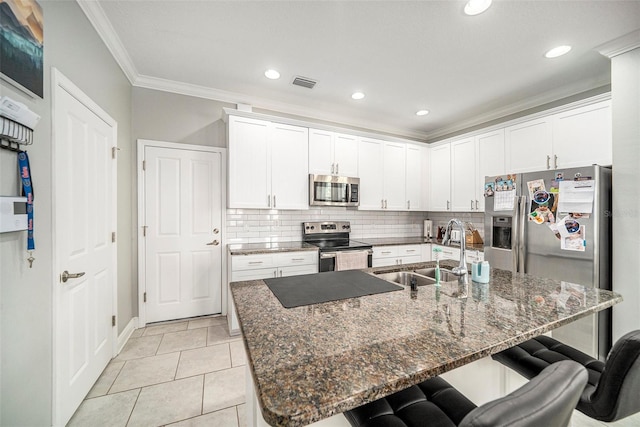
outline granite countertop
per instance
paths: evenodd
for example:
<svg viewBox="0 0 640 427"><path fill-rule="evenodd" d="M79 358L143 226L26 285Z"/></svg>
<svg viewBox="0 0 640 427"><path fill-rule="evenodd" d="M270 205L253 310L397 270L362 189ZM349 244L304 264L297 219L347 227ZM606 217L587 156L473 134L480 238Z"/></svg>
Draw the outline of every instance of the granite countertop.
<svg viewBox="0 0 640 427"><path fill-rule="evenodd" d="M301 241L293 241L291 242L254 243L232 244L228 244L228 250L231 255L246 255L261 254L277 252L309 251L318 251L318 247Z"/></svg>
<svg viewBox="0 0 640 427"><path fill-rule="evenodd" d="M383 238L371 238L353 239L358 241L370 244L373 246L390 246L399 245L422 244L435 244L442 245L442 240L434 239L435 238L430 239L423 237L387 237ZM484 244L466 244L466 248L469 250L477 250L483 252L484 250ZM452 243L450 246L458 248L460 247L460 243Z"/></svg>
<svg viewBox="0 0 640 427"><path fill-rule="evenodd" d="M614 292L569 284L554 280L515 275L507 271L492 269L489 284L471 283L467 289L459 289L457 282L423 286L412 292L408 286L398 291L288 309L284 308L262 280L234 282L231 286L259 404L264 418L272 426L301 426L335 415L403 389L431 377L487 356L622 301L622 297ZM363 270L371 273L407 270L436 265L431 262ZM442 268L456 266L455 262L441 261Z"/></svg>

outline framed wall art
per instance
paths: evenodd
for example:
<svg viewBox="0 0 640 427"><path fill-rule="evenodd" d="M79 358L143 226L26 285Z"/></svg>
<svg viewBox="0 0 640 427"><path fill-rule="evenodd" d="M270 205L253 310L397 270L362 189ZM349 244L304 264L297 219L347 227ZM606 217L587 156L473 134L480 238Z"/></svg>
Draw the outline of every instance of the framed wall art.
<svg viewBox="0 0 640 427"><path fill-rule="evenodd" d="M43 97L43 58L44 26L42 9L36 0L0 0L0 77L32 96Z"/></svg>

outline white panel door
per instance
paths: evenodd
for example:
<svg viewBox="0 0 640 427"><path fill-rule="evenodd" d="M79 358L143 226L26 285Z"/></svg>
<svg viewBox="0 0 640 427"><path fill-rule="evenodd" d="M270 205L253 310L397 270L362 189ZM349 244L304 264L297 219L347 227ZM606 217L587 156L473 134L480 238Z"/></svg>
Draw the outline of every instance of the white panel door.
<svg viewBox="0 0 640 427"><path fill-rule="evenodd" d="M211 314L221 313L221 271L222 249L220 231L223 227L221 216L221 153L147 146L144 151L146 167L144 175L144 192L145 204L144 221L146 226L145 249L145 265L146 291L145 323Z"/></svg>
<svg viewBox="0 0 640 427"><path fill-rule="evenodd" d="M506 170L510 173L518 173L545 170L551 168L551 157L553 149L552 144L552 119L548 117L532 120L505 128L505 136Z"/></svg>
<svg viewBox="0 0 640 427"><path fill-rule="evenodd" d="M406 144L402 143L394 143L386 142L384 145L384 187L385 209L392 210L407 210L405 197L406 177L405 173L406 167Z"/></svg>
<svg viewBox="0 0 640 427"><path fill-rule="evenodd" d="M450 211L451 176L450 165L451 159L450 148L450 144L444 144L431 148L430 153L430 177L429 181L430 185L430 203L429 210L436 211Z"/></svg>
<svg viewBox="0 0 640 427"><path fill-rule="evenodd" d="M314 129L309 129L309 156L308 160L309 164L309 173L323 175L332 175L335 170L335 163L333 159L333 132Z"/></svg>
<svg viewBox="0 0 640 427"><path fill-rule="evenodd" d="M457 212L471 212L475 211L478 204L476 190L476 145L473 137L451 142L451 210Z"/></svg>
<svg viewBox="0 0 640 427"><path fill-rule="evenodd" d="M358 177L358 139L356 136L344 134L335 134L333 155L336 166L335 174L341 176Z"/></svg>
<svg viewBox="0 0 640 427"><path fill-rule="evenodd" d="M406 183L406 188L405 192L406 196L406 208L409 210L421 210L422 206L422 191L424 184L422 164L422 147L409 144L406 145L406 171L405 175Z"/></svg>
<svg viewBox="0 0 640 427"><path fill-rule="evenodd" d="M117 276L116 265L116 244L112 242L112 234L116 229L116 162L112 157L112 148L116 145L117 124L60 74L54 71L55 86L54 107L54 200L55 269L58 279L55 284L55 375L54 422L57 426L66 424L114 354L114 338L115 330L112 326L112 315L116 312L113 302Z"/></svg>
<svg viewBox="0 0 640 427"><path fill-rule="evenodd" d="M506 174L505 163L505 151L504 128L499 130L476 136L478 152L477 167L478 167L477 192L477 197L479 201L478 211L484 211L484 184L486 176L496 176Z"/></svg>
<svg viewBox="0 0 640 427"><path fill-rule="evenodd" d="M366 138L360 138L358 152L358 157L360 181L360 210L381 210L384 206L384 182L383 169L384 165L383 160L383 141Z"/></svg>
<svg viewBox="0 0 640 427"><path fill-rule="evenodd" d="M270 134L271 166L272 200L271 207L275 209L289 209L304 210L309 208L309 191L308 164L306 160L308 156L308 128L279 124L273 124Z"/></svg>
<svg viewBox="0 0 640 427"><path fill-rule="evenodd" d="M554 157L552 161L552 166L557 169L582 166L588 166L593 164L612 165L612 134L611 101L605 101L599 103L556 114L553 119L553 137Z"/></svg>
<svg viewBox="0 0 640 427"><path fill-rule="evenodd" d="M229 208L269 208L271 185L271 172L270 168L271 160L269 156L268 138L270 126L270 122L234 116L229 116L229 151L228 155L229 161L229 181L228 202Z"/></svg>

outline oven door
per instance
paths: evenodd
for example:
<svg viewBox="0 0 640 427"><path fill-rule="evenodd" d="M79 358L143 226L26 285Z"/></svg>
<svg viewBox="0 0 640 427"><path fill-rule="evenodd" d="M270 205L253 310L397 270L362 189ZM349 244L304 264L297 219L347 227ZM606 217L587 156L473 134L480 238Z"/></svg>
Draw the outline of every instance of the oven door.
<svg viewBox="0 0 640 427"><path fill-rule="evenodd" d="M331 252L320 252L319 268L319 272L335 271L336 254L335 250ZM373 252L370 248L368 251L369 253L367 259L367 263L369 268L373 267L372 266L372 256ZM361 248L357 250L362 250Z"/></svg>

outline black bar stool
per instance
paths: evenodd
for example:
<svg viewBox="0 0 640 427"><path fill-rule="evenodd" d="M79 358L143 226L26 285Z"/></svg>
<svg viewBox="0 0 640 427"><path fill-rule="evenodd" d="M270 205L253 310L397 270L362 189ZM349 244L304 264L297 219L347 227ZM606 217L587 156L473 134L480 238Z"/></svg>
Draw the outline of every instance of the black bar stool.
<svg viewBox="0 0 640 427"><path fill-rule="evenodd" d="M435 377L391 395L343 413L353 427L404 427L411 426L452 427L457 426L472 427L566 427L569 423L574 408L587 381L587 373L583 366L575 362L564 361L550 366L525 385L504 397L477 407L457 390L441 378Z"/></svg>
<svg viewBox="0 0 640 427"><path fill-rule="evenodd" d="M626 334L615 343L604 363L556 340L546 336L537 337L491 356L496 360L528 379L533 378L548 366L556 362L566 360L576 361L587 368L589 379L576 408L586 415L600 421L610 422L619 420L640 411L640 329Z"/></svg>

